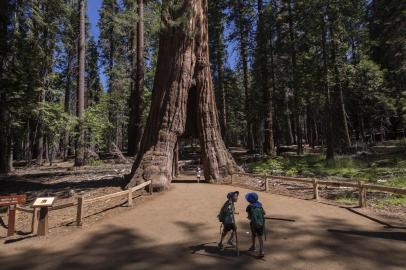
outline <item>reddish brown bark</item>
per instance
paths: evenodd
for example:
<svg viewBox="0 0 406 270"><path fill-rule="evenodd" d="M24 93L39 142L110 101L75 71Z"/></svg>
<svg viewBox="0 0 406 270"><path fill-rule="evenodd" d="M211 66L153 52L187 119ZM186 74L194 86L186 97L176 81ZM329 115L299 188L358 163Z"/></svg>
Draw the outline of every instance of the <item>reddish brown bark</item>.
<svg viewBox="0 0 406 270"><path fill-rule="evenodd" d="M198 133L204 167L204 174L207 181L217 180L227 176L234 170L240 170L226 148L221 136L217 110L215 101L209 63L207 12L207 0L179 0L176 9L164 1L163 6L162 19L164 26L160 36L157 68L155 77L151 108L140 148L140 152L135 161L130 175L128 186L133 186L147 180L152 180L154 189L165 189L170 185L173 174L174 149L178 138L185 132L186 120L187 116L197 118L188 120L195 122ZM188 102L188 98L195 99ZM192 90L196 92L189 95Z"/></svg>

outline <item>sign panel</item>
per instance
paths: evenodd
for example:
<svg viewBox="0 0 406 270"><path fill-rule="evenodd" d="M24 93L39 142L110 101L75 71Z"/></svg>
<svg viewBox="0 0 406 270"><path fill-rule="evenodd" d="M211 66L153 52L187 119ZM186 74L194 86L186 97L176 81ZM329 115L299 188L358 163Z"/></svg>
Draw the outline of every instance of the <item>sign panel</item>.
<svg viewBox="0 0 406 270"><path fill-rule="evenodd" d="M12 205L21 204L25 202L26 202L26 197L28 197L24 194L25 195L12 195L0 196L0 206L8 206Z"/></svg>
<svg viewBox="0 0 406 270"><path fill-rule="evenodd" d="M36 199L33 204L33 207L47 207L52 206L52 205L54 201L55 197L40 197Z"/></svg>

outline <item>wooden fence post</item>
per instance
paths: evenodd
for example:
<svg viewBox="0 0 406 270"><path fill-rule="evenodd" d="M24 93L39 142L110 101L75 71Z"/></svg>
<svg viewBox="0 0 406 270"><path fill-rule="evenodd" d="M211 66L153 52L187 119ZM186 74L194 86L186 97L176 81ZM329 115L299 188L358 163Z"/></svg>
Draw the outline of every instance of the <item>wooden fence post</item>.
<svg viewBox="0 0 406 270"><path fill-rule="evenodd" d="M38 230L37 232L38 236L43 236L47 235L48 231L48 221L49 211L49 207L45 206L47 207L40 207L39 210L39 219Z"/></svg>
<svg viewBox="0 0 406 270"><path fill-rule="evenodd" d="M7 236L13 236L15 233L16 215L17 210L16 209L17 205L10 205L8 208L8 229Z"/></svg>
<svg viewBox="0 0 406 270"><path fill-rule="evenodd" d="M313 179L313 189L314 197L312 197L316 200L319 200L319 193L318 186L319 188L318 181L315 179Z"/></svg>
<svg viewBox="0 0 406 270"><path fill-rule="evenodd" d="M230 174L231 178L231 186L233 183L233 174L232 173Z"/></svg>
<svg viewBox="0 0 406 270"><path fill-rule="evenodd" d="M269 181L268 177L265 176L265 191L268 192L269 190Z"/></svg>
<svg viewBox="0 0 406 270"><path fill-rule="evenodd" d="M359 207L366 207L366 187L365 189L364 184L363 182L359 180L358 182L359 190Z"/></svg>
<svg viewBox="0 0 406 270"><path fill-rule="evenodd" d="M128 190L128 207L132 207L133 205L132 193L132 189L130 187Z"/></svg>
<svg viewBox="0 0 406 270"><path fill-rule="evenodd" d="M151 196L153 193L152 181L151 180L149 187L149 192Z"/></svg>
<svg viewBox="0 0 406 270"><path fill-rule="evenodd" d="M77 200L78 198L77 215L77 221L76 219L77 226L82 226L83 213L84 207L84 201L83 197L78 197Z"/></svg>
<svg viewBox="0 0 406 270"><path fill-rule="evenodd" d="M35 208L33 209L32 218L32 222L31 226L32 228L31 232L34 236L35 235L37 234L39 218L39 208Z"/></svg>

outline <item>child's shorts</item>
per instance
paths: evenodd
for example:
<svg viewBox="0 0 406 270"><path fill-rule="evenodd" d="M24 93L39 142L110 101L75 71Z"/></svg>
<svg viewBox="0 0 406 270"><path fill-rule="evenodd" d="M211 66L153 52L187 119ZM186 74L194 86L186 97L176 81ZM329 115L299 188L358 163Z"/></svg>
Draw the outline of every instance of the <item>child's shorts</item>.
<svg viewBox="0 0 406 270"><path fill-rule="evenodd" d="M236 228L235 224L223 224L223 231L226 233L232 230L235 231L236 229Z"/></svg>
<svg viewBox="0 0 406 270"><path fill-rule="evenodd" d="M259 226L259 227L254 225L253 223L250 223L250 226L252 235L257 236L262 236L264 232L264 226Z"/></svg>

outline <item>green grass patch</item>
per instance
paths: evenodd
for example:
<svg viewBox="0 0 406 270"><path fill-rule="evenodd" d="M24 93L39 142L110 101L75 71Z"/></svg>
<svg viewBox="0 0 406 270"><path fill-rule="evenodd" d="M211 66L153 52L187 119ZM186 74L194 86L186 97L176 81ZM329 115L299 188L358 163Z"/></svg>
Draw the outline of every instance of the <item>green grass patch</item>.
<svg viewBox="0 0 406 270"><path fill-rule="evenodd" d="M87 165L92 166L100 166L104 164L105 163L101 160L97 159L91 159L87 161Z"/></svg>
<svg viewBox="0 0 406 270"><path fill-rule="evenodd" d="M388 197L378 201L377 204L378 207L383 208L386 206L406 206L406 196L398 195L388 195Z"/></svg>
<svg viewBox="0 0 406 270"><path fill-rule="evenodd" d="M388 181L383 183L388 186L401 188L406 187L406 176L403 176L399 177L393 177L386 180Z"/></svg>
<svg viewBox="0 0 406 270"><path fill-rule="evenodd" d="M347 205L353 205L358 203L358 199L350 196L339 196L341 197L337 197L335 200L337 203Z"/></svg>

